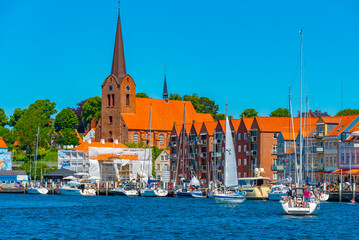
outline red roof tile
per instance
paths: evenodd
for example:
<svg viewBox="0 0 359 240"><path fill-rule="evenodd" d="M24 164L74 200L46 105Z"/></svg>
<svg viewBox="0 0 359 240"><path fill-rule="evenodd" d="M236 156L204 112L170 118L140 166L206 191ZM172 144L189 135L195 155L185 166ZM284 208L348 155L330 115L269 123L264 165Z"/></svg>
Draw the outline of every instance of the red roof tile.
<svg viewBox="0 0 359 240"><path fill-rule="evenodd" d="M0 139L0 148L8 148L5 142L1 136Z"/></svg>
<svg viewBox="0 0 359 240"><path fill-rule="evenodd" d="M359 115L349 115L347 116L342 116L340 117L340 121L338 123L326 136L337 136L345 130L353 121L354 120L358 117L359 117Z"/></svg>

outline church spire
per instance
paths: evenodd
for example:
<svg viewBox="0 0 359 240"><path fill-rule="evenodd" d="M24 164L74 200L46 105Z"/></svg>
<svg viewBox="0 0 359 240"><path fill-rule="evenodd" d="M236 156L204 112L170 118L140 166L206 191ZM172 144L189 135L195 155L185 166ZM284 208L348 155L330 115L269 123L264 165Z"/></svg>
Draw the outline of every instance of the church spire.
<svg viewBox="0 0 359 240"><path fill-rule="evenodd" d="M168 94L167 90L166 75L166 65L165 67L165 71L164 82L163 94L163 98L167 103L168 101Z"/></svg>
<svg viewBox="0 0 359 240"><path fill-rule="evenodd" d="M118 18L116 35L115 44L114 50L112 67L111 74L113 74L117 77L122 77L126 74L126 70L124 53L124 49L123 44L121 27L120 14L120 6L118 6Z"/></svg>

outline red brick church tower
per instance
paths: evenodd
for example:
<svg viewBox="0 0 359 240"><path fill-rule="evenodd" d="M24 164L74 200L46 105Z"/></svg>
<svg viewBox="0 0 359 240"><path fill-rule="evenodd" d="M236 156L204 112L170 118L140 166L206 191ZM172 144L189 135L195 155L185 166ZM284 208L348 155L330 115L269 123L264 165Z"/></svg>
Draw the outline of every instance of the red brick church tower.
<svg viewBox="0 0 359 240"><path fill-rule="evenodd" d="M120 8L118 8L118 18L116 35L111 74L105 79L102 85L102 101L101 118L96 129L96 136L95 141L99 141L103 139L107 142L112 142L116 139L120 142L126 141L128 137L128 131L121 115L123 113L136 114L136 86L134 81L131 76L126 73L126 69L122 36L120 16Z"/></svg>

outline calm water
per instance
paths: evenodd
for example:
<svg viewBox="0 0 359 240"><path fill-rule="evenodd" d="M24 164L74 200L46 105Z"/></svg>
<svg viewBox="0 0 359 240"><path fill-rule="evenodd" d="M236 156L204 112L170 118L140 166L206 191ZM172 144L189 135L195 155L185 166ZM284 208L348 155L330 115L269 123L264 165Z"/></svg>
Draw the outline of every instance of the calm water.
<svg viewBox="0 0 359 240"><path fill-rule="evenodd" d="M237 205L223 205L215 204L213 199L155 198L101 196L91 197L78 197L55 195L37 196L21 194L0 194L0 216L1 222L0 239L141 239L183 239L187 238L218 239L353 239L359 239L359 205L350 205L346 203L322 203L320 215L312 217L290 217L282 214L279 202L263 201L247 201L243 204Z"/></svg>

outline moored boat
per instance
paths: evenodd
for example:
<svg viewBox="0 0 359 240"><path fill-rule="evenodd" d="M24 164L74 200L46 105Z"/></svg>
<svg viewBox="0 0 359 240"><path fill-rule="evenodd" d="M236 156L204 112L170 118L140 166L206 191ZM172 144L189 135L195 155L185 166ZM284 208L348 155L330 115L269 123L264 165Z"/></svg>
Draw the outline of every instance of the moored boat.
<svg viewBox="0 0 359 240"><path fill-rule="evenodd" d="M121 184L118 188L114 188L109 191L111 193L116 196L138 196L139 194L135 187L135 185L131 184Z"/></svg>
<svg viewBox="0 0 359 240"><path fill-rule="evenodd" d="M96 194L96 193L95 189L87 188L86 187L86 183L84 183L76 181L71 181L59 188L59 190L62 195L75 196L95 196Z"/></svg>
<svg viewBox="0 0 359 240"><path fill-rule="evenodd" d="M30 187L32 188L28 188L27 191L28 194L35 194L44 195L48 193L48 189L41 187Z"/></svg>
<svg viewBox="0 0 359 240"><path fill-rule="evenodd" d="M270 178L260 176L261 169L256 168L255 171L257 175L257 177L253 177L241 178L238 179L238 183L240 187L241 190L246 194L246 198L250 200L268 200L268 194L270 191Z"/></svg>
<svg viewBox="0 0 359 240"><path fill-rule="evenodd" d="M268 195L269 200L276 201L278 201L282 199L287 196L288 188L288 187L282 184L278 184L280 185L273 185Z"/></svg>

